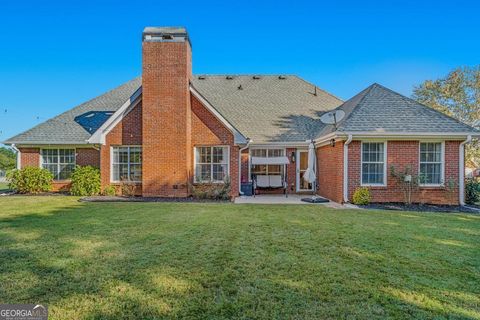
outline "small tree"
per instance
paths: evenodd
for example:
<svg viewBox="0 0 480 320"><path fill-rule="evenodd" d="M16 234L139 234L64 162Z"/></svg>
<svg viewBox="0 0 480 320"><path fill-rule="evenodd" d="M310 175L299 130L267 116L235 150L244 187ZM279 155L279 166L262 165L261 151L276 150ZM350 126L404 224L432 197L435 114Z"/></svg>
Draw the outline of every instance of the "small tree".
<svg viewBox="0 0 480 320"><path fill-rule="evenodd" d="M413 192L419 189L419 185L421 180L421 177L413 171L411 164L406 166L403 171L398 171L393 164L390 168L390 175L395 178L402 191L404 194L404 202L408 205L412 204L412 196Z"/></svg>
<svg viewBox="0 0 480 320"><path fill-rule="evenodd" d="M480 65L470 67L460 67L453 70L444 77L434 80L427 80L414 88L413 98L418 101L437 110L476 128L480 128ZM472 163L480 163L480 143L479 139L474 139L472 143L467 145L466 150L466 161Z"/></svg>
<svg viewBox="0 0 480 320"><path fill-rule="evenodd" d="M0 147L0 170L7 171L11 170L15 168L16 160L16 154L10 149L4 147Z"/></svg>

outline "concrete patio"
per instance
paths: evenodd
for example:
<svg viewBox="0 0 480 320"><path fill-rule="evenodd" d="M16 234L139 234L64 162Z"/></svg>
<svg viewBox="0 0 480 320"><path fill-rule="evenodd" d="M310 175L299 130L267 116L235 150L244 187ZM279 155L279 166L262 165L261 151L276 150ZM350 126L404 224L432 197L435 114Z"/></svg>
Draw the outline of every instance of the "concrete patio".
<svg viewBox="0 0 480 320"><path fill-rule="evenodd" d="M240 196L234 199L235 204L292 204L315 205L321 205L333 208L340 209L346 209L343 205L332 201L324 203L309 203L300 200L303 198L308 198L313 196L307 195L289 194L288 197L278 194L280 195L258 195L254 197L252 196Z"/></svg>

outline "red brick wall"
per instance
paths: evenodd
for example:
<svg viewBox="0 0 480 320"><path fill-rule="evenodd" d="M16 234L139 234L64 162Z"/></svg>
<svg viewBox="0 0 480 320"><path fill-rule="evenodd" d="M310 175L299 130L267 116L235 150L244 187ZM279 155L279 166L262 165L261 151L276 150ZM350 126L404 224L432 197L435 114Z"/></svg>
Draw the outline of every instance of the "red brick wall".
<svg viewBox="0 0 480 320"><path fill-rule="evenodd" d="M76 148L76 164L82 166L91 165L99 168L100 156L99 151L92 148ZM21 155L21 167L23 168L28 166L39 167L40 165L40 148L19 148ZM52 185L52 191L68 191L70 187L70 181L54 181Z"/></svg>
<svg viewBox="0 0 480 320"><path fill-rule="evenodd" d="M249 149L246 149L242 151L241 168L241 174L242 176L241 181L244 182L249 182L250 179L249 174Z"/></svg>
<svg viewBox="0 0 480 320"><path fill-rule="evenodd" d="M40 163L40 149L38 148L19 148L19 149L21 153L21 168L23 168L29 166L38 167Z"/></svg>
<svg viewBox="0 0 480 320"><path fill-rule="evenodd" d="M77 148L76 151L76 164L82 166L86 166L88 165L93 166L99 168L100 166L100 151L93 148Z"/></svg>
<svg viewBox="0 0 480 320"><path fill-rule="evenodd" d="M189 84L191 77L191 49L188 42L153 42L143 41L142 80L143 130L143 196L188 196L188 178L191 173L192 158L191 135L191 114Z"/></svg>
<svg viewBox="0 0 480 320"><path fill-rule="evenodd" d="M419 141L388 141L387 146L387 187L369 187L372 197L372 202L404 202L404 195L394 178L390 176L390 168L393 164L398 170L403 170L405 166L410 165L416 174L419 169ZM440 187L422 187L413 195L413 201L421 203L450 204L458 204L458 182L459 160L458 153L460 141L445 141L445 181L455 181L455 187L453 191ZM351 200L355 189L359 187L361 182L360 172L361 160L361 141L353 141L349 146L349 199Z"/></svg>
<svg viewBox="0 0 480 320"><path fill-rule="evenodd" d="M321 196L336 202L343 202L343 141L337 141L334 148L330 145L322 146L316 149L317 161L318 194Z"/></svg>
<svg viewBox="0 0 480 320"><path fill-rule="evenodd" d="M296 148L287 148L286 151L286 155L290 161L290 162L291 163L286 165L287 182L288 193L295 193L296 191L296 163L292 162L292 156L291 158L292 153L294 153L296 158L297 154L296 153ZM296 159L297 162L300 159Z"/></svg>
<svg viewBox="0 0 480 320"><path fill-rule="evenodd" d="M142 104L140 103L132 109L106 136L105 145L102 145L100 150L101 158L100 162L101 172L102 188L110 184L110 173L111 163L110 154L112 146L127 145L142 145ZM141 194L141 186L139 186L136 194Z"/></svg>
<svg viewBox="0 0 480 320"><path fill-rule="evenodd" d="M238 185L238 158L239 148L234 145L234 135L205 107L195 97L191 96L191 106L192 110L191 117L191 139L192 147L201 146L226 145L230 146L230 173L232 196L236 196L239 194ZM193 171L189 178L193 181ZM192 169L194 160L192 156L191 163Z"/></svg>

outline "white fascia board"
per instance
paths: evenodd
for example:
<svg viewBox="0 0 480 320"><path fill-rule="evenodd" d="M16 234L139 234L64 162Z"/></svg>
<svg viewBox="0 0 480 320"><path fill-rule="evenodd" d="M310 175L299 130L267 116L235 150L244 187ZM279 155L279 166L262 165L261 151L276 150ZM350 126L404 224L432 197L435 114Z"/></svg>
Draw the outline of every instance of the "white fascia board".
<svg viewBox="0 0 480 320"><path fill-rule="evenodd" d="M129 108L136 105L141 95L142 91L142 87L140 87L108 120L87 140L87 143L92 144L98 144L105 145L105 137L123 118L123 117L127 115L132 108Z"/></svg>
<svg viewBox="0 0 480 320"><path fill-rule="evenodd" d="M276 147L307 147L309 146L309 142L267 142L261 143L263 142L255 143L257 142L253 142L249 144L250 148L256 148L263 147L261 148Z"/></svg>
<svg viewBox="0 0 480 320"><path fill-rule="evenodd" d="M93 148L94 146L93 144L89 144L67 143L58 144L52 143L37 143L35 144L16 144L14 145L18 148L49 148L53 147L60 148Z"/></svg>
<svg viewBox="0 0 480 320"><path fill-rule="evenodd" d="M246 138L235 128L208 102L193 86L190 86L190 90L193 95L216 117L225 127L231 131L234 136L234 144L245 144L248 142Z"/></svg>
<svg viewBox="0 0 480 320"><path fill-rule="evenodd" d="M338 138L343 139L351 135L356 139L363 138L378 138L401 139L430 139L428 138L437 139L449 139L464 140L467 136L471 135L473 137L480 137L480 133L475 135L470 132L442 132L438 133L432 132L362 132L337 132L326 135L316 139L314 142L318 144L334 138Z"/></svg>

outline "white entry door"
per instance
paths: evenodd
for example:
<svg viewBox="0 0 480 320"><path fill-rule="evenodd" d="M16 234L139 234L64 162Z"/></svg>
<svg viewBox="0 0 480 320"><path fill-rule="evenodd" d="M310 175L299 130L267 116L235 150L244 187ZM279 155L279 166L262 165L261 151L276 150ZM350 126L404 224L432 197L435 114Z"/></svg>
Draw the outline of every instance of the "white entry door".
<svg viewBox="0 0 480 320"><path fill-rule="evenodd" d="M312 191L313 189L313 184L308 182L303 179L303 176L308 167L308 150L297 150L296 161L296 186L297 192L308 191Z"/></svg>

